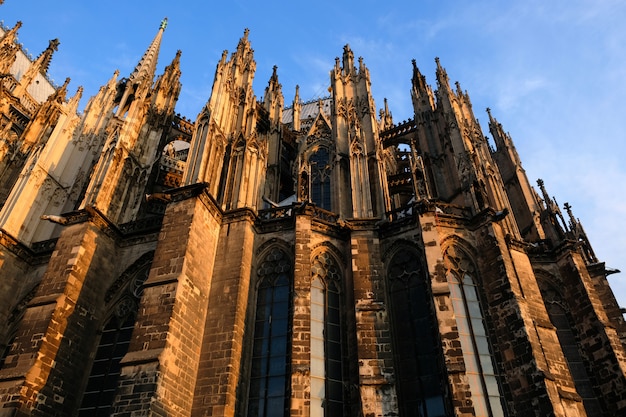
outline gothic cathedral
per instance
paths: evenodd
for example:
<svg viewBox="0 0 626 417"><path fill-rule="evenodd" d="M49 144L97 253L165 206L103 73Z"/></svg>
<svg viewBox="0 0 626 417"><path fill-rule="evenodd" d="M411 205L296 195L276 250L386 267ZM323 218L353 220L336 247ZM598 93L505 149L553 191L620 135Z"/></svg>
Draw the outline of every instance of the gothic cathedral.
<svg viewBox="0 0 626 417"><path fill-rule="evenodd" d="M59 43L56 39L35 59L29 59L15 40L21 23L0 30L0 417L16 416L441 417L626 416L626 325L606 278L612 271L597 259L583 228L568 204L560 208L541 180L535 187L528 180L512 140L489 111L489 140L478 124L467 93L453 85L438 59L434 91L413 61L410 88L414 118L395 124L387 103L378 111L372 98L369 69L347 44L330 68L330 96L306 103L295 89L291 103L286 103L275 67L260 100L252 90L256 64L247 29L231 54L225 52L217 63L212 93L194 121L174 111L180 90L180 50L159 76L155 70L166 24L165 20L131 74L122 76L116 71L78 113L82 88L68 98L68 81L57 87L45 75Z"/></svg>

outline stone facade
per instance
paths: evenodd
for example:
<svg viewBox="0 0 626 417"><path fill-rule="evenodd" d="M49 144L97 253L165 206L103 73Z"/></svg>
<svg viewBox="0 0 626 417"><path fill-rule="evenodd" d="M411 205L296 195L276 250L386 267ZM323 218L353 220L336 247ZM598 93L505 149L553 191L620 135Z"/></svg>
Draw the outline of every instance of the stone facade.
<svg viewBox="0 0 626 417"><path fill-rule="evenodd" d="M260 101L252 89L256 66L247 29L232 54L225 52L217 64L212 94L194 122L174 113L180 89L180 51L159 77L154 73L167 21L163 21L133 73L120 79L118 71L77 114L81 90L67 100L67 82L39 99L29 85L44 75L59 42L55 42L23 72L11 71L21 52L14 39L21 24L4 29L0 43L0 66L4 75L0 84L0 354L0 416L393 416L616 416L626 414L626 325L606 278L612 271L596 258L582 226L566 203L563 213L540 181L532 188L510 137L489 111L489 140L476 120L467 93L450 85L447 73L437 59L436 90L431 89L414 61L411 88L414 118L395 125L387 101L378 114L371 94L369 68L347 45L330 70L330 97L303 103L296 88L293 102L286 107L276 67Z"/></svg>

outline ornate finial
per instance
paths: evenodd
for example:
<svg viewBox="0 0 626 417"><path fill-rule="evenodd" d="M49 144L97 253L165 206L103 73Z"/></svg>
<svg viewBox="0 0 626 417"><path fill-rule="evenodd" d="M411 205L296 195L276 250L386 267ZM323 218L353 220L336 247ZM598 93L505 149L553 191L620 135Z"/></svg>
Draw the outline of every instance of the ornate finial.
<svg viewBox="0 0 626 417"><path fill-rule="evenodd" d="M161 21L159 29L165 30L167 26L168 22L168 18L166 17Z"/></svg>
<svg viewBox="0 0 626 417"><path fill-rule="evenodd" d="M59 47L60 42L57 37L54 39L49 41L49 44L48 49L56 51L58 50L58 45Z"/></svg>

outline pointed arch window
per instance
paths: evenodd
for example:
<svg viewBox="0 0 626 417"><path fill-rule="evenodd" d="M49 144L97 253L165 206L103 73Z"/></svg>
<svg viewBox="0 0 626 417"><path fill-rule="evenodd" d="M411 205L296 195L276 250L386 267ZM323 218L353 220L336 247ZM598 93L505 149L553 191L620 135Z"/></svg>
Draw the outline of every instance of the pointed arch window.
<svg viewBox="0 0 626 417"><path fill-rule="evenodd" d="M444 372L442 356L428 283L415 251L405 248L398 251L389 261L388 277L392 331L400 415L420 417L444 417L449 415L450 406L446 398L447 382Z"/></svg>
<svg viewBox="0 0 626 417"><path fill-rule="evenodd" d="M143 291L143 284L147 278L150 268L150 262L140 268L132 275L126 288L126 294L115 305L113 313L104 326L99 341L79 410L78 416L92 417L109 416L111 413L118 381L121 371L121 360L128 350L136 319L139 301Z"/></svg>
<svg viewBox="0 0 626 417"><path fill-rule="evenodd" d="M329 163L330 161L330 155L328 149L320 146L308 159L311 175L310 176L310 200L317 205L317 206L327 210L331 210L331 197L330 176L331 168Z"/></svg>
<svg viewBox="0 0 626 417"><path fill-rule="evenodd" d="M90 374L79 412L79 416L109 416L111 412L117 384L121 371L120 361L127 352L135 322L135 314L127 314L119 317L116 313L108 322L103 329ZM126 303L133 303L129 299ZM123 309L128 308L124 305Z"/></svg>
<svg viewBox="0 0 626 417"><path fill-rule="evenodd" d="M327 253L321 253L315 257L312 263L311 302L311 416L334 416L345 415L343 406L346 402L344 396L344 371L342 346L341 299L340 289L341 281L339 268L333 258Z"/></svg>
<svg viewBox="0 0 626 417"><path fill-rule="evenodd" d="M286 254L278 248L273 248L261 263L258 272L259 284L257 292L256 309L254 325L254 335L250 381L248 397L248 415L260 417L273 416L289 416L290 359L291 300L292 296L292 273L291 262Z"/></svg>
<svg viewBox="0 0 626 417"><path fill-rule="evenodd" d="M583 404L588 416L599 416L606 415L603 404L595 393L593 388L594 384L581 353L572 322L560 296L557 292L552 290L547 294L543 291L544 302L546 306L551 322L556 328L557 336L565 357L569 369L577 391L582 398Z"/></svg>
<svg viewBox="0 0 626 417"><path fill-rule="evenodd" d="M465 273L461 281L451 271L448 275L448 281L451 292L450 296L456 320L465 366L466 373L472 393L472 401L476 415L497 417L504 416L503 399L500 393L497 375L495 369L483 316L479 301L478 291L475 281L469 274Z"/></svg>

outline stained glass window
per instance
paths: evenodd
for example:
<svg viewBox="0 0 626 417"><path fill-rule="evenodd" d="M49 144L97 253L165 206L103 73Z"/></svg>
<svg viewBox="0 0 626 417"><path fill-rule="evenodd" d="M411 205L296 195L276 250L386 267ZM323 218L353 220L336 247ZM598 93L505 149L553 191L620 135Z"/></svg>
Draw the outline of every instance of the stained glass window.
<svg viewBox="0 0 626 417"><path fill-rule="evenodd" d="M436 331L436 323L426 280L416 252L408 249L402 249L395 254L389 263L388 277L390 296L391 321L393 333L393 346L395 354L395 367L397 378L397 387L400 409L400 415L420 417L444 417L450 415L445 393L446 381L442 363L442 355Z"/></svg>
<svg viewBox="0 0 626 417"><path fill-rule="evenodd" d="M251 374L248 399L248 415L257 417L272 416L285 416L289 414L289 391L290 375L289 368L290 356L289 351L290 341L291 313L292 273L290 261L284 252L275 247L264 259L259 268L258 273L260 282L257 293L256 309Z"/></svg>
<svg viewBox="0 0 626 417"><path fill-rule="evenodd" d="M341 316L340 273L337 264L329 254L322 253L314 258L312 265L311 304L311 415L338 416L344 414L344 385L342 352Z"/></svg>
<svg viewBox="0 0 626 417"><path fill-rule="evenodd" d="M309 161L311 172L311 201L317 205L317 206L327 210L331 210L330 174L329 153L326 148L320 148L309 157Z"/></svg>
<svg viewBox="0 0 626 417"><path fill-rule="evenodd" d="M499 391L497 378L482 313L480 306L476 284L470 275L465 274L461 283L452 273L448 273L448 280L451 292L450 296L457 324L465 364L466 374L471 388L473 405L476 415L499 417L504 416L501 395Z"/></svg>

